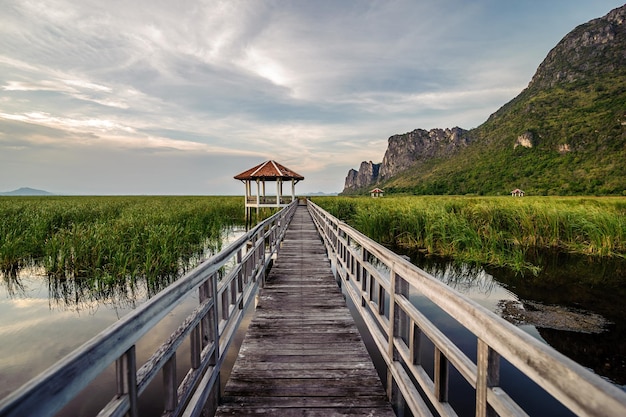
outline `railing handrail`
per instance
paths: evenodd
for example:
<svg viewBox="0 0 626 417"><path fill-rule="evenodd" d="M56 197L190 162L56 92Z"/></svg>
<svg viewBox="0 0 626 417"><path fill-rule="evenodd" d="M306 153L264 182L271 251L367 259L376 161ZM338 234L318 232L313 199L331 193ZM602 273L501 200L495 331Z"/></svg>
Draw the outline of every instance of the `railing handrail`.
<svg viewBox="0 0 626 417"><path fill-rule="evenodd" d="M309 208L324 240L342 283L366 325L388 368L388 394L391 400L398 388L414 415L431 415L426 402L421 397L412 379L416 381L430 403L440 415L455 416L455 412L447 402L448 366L453 365L476 391L476 416L491 415L494 411L501 415L527 415L499 385L499 356L504 358L573 412L586 416L626 416L626 393L495 314L436 279L427 273L328 213L310 201ZM415 288L477 337L477 362L473 362L423 315L409 300L409 287ZM419 350L421 333L425 335L435 344L434 380L429 377L420 365ZM380 273L369 261L369 253L390 270L389 277ZM385 296L389 297L388 318L385 314Z"/></svg>
<svg viewBox="0 0 626 417"><path fill-rule="evenodd" d="M235 241L75 350L64 358L8 396L0 402L0 417L52 416L74 398L94 379L113 363L118 362L118 394L99 415L136 415L136 397L147 384L147 376L154 377L158 370L166 368L166 363L174 355L183 335L192 335L192 344L197 342L196 362L193 376L189 378L198 387L210 367L212 375L207 384L213 386L219 379L219 369L223 361L223 354L229 345L244 313L230 314L237 304L240 310L244 310L256 293L272 255L278 251L280 242L297 206L295 202L259 224ZM135 362L134 347L138 340L150 330L192 292L200 289L200 305L179 328L179 335L174 334L161 348L167 354L159 354L159 349L147 364L138 371ZM237 257L237 264L225 279L217 284L217 273L233 257ZM174 398L171 406L173 414L180 414L183 410ZM184 397L187 402L195 392L186 392ZM213 323L208 323L207 316L213 317ZM176 395L177 387L173 388L172 396ZM198 337L201 331L208 337ZM271 249L266 253L266 242ZM214 340L207 341L209 334ZM222 310L222 314L217 310L219 305ZM247 254L242 253L249 246ZM244 289L244 282L250 285Z"/></svg>

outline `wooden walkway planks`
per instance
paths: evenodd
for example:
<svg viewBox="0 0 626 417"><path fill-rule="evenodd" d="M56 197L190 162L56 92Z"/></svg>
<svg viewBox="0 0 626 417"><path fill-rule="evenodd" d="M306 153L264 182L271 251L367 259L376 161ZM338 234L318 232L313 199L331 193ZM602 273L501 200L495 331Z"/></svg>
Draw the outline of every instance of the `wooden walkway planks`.
<svg viewBox="0 0 626 417"><path fill-rule="evenodd" d="M287 232L279 255L260 293L258 306L245 338L216 416L270 415L275 416L352 416L362 415L394 416L380 381L332 273L325 249L306 207L300 206L297 210Z"/></svg>

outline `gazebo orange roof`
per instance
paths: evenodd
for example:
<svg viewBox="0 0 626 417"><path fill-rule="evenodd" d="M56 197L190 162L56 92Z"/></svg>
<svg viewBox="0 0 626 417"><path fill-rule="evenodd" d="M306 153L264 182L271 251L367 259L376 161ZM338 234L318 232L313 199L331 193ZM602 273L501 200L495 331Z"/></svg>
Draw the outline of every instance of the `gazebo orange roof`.
<svg viewBox="0 0 626 417"><path fill-rule="evenodd" d="M285 179L294 179L298 181L304 180L304 177L290 169L272 160L268 160L258 165L235 176L235 179L244 181L249 180L264 179L268 180Z"/></svg>

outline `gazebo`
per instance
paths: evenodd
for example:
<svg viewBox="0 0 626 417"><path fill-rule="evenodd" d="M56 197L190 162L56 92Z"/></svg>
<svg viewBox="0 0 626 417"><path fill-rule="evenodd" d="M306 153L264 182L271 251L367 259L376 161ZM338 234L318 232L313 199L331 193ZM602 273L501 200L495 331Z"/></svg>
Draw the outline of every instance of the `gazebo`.
<svg viewBox="0 0 626 417"><path fill-rule="evenodd" d="M518 188L512 191L511 190L511 195L515 197L523 197L525 195L524 191Z"/></svg>
<svg viewBox="0 0 626 417"><path fill-rule="evenodd" d="M375 198L382 197L384 194L384 190L383 190L379 188L374 188L374 189L370 191L370 193L371 197Z"/></svg>
<svg viewBox="0 0 626 417"><path fill-rule="evenodd" d="M250 209L254 208L258 209L264 207L285 207L291 202L295 200L295 184L305 178L297 173L273 160L269 160L264 162L237 175L234 178L242 181L245 185L245 201L246 213ZM266 182L276 182L276 195L266 195ZM283 196L283 185L286 181L291 183L291 198ZM256 183L256 187L253 187L253 183Z"/></svg>

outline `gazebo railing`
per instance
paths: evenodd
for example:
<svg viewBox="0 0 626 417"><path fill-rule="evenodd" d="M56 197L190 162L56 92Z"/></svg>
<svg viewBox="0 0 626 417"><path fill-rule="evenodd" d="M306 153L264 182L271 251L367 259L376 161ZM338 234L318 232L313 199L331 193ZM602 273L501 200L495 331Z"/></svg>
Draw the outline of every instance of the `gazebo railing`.
<svg viewBox="0 0 626 417"><path fill-rule="evenodd" d="M277 196L258 196L258 203L262 205L277 205ZM281 196L279 204L284 205L289 205L292 201L292 196ZM249 196L246 200L246 204L257 205L257 196Z"/></svg>

